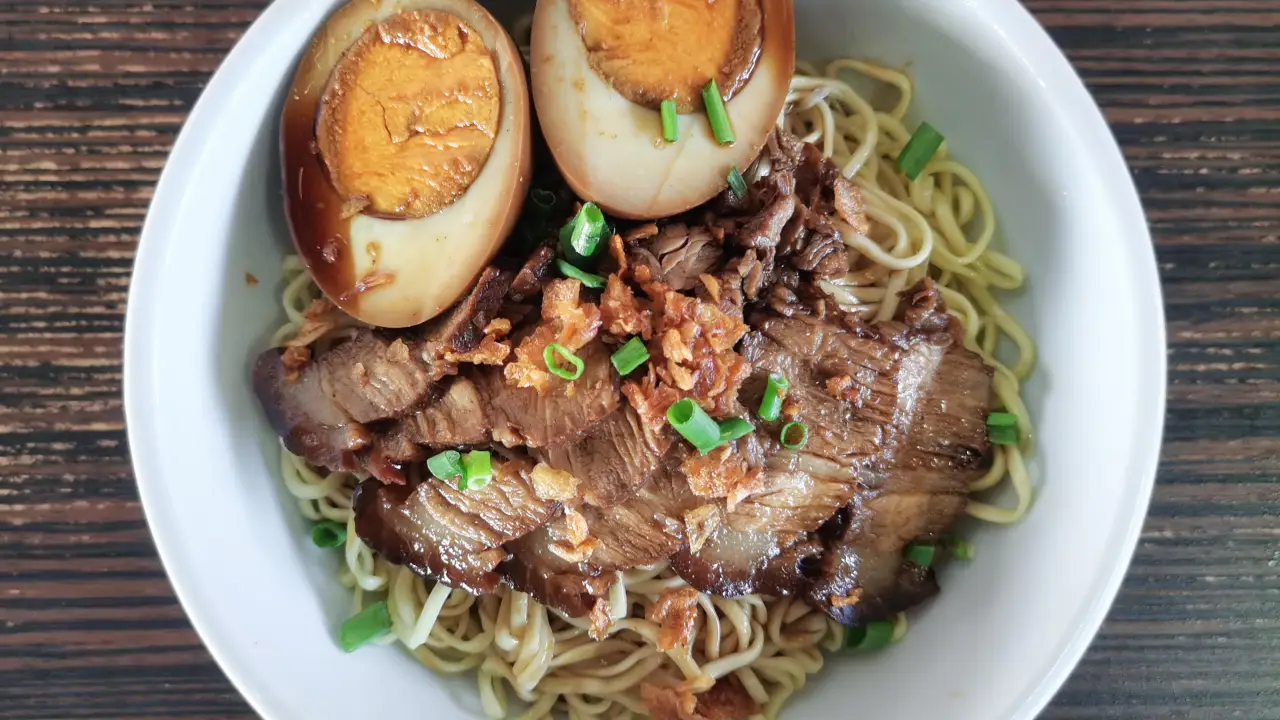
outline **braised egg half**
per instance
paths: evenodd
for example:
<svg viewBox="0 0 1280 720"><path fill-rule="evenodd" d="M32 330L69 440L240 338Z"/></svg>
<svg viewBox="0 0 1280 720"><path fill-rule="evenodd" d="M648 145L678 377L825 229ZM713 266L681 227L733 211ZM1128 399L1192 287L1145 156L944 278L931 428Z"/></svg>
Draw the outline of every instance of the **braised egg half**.
<svg viewBox="0 0 1280 720"><path fill-rule="evenodd" d="M703 203L725 188L731 168L745 169L756 157L783 110L794 66L794 21L792 0L538 0L532 24L530 60L532 95L544 137L566 181L583 199L594 201L612 215L635 219L665 218ZM732 140L714 133L709 116L718 112L721 104L732 132ZM665 100L677 133L664 137L662 107ZM703 101L709 87L719 96Z"/></svg>
<svg viewBox="0 0 1280 720"><path fill-rule="evenodd" d="M520 54L504 29L474 0L354 0L329 17L303 56L284 108L281 130L285 204L294 244L321 290L348 314L371 325L393 328L421 324L450 306L467 290L510 232L525 198L531 170L529 97Z"/></svg>

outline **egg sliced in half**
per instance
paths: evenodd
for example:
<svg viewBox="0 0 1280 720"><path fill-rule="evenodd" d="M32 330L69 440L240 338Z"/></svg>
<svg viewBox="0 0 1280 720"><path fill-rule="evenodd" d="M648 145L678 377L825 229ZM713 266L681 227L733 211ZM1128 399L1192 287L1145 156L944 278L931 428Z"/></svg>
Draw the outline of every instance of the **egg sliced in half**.
<svg viewBox="0 0 1280 720"><path fill-rule="evenodd" d="M528 96L521 57L505 30L473 0L354 0L329 17L303 56L284 109L281 127L285 206L295 246L322 291L348 314L377 327L405 327L419 324L446 309L464 293L510 232L526 194L531 168Z"/></svg>
<svg viewBox="0 0 1280 720"><path fill-rule="evenodd" d="M636 219L664 218L701 204L723 189L731 167L745 168L756 157L783 109L794 68L794 21L792 0L538 0L533 19L530 62L533 98L544 137L566 181L582 198L593 201L613 215ZM704 109L701 92L713 78L717 83L736 141L722 145L713 134ZM678 141L664 142L660 108L663 100L673 100L678 111Z"/></svg>

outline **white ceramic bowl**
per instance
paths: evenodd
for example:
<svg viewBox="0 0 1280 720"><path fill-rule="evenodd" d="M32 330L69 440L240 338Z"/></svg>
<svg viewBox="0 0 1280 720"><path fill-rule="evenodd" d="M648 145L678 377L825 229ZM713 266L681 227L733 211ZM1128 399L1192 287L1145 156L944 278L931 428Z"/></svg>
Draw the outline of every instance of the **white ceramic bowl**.
<svg viewBox="0 0 1280 720"><path fill-rule="evenodd" d="M860 55L911 68L919 84L914 112L945 130L954 152L985 180L1002 223L1005 248L1029 270L1029 284L1009 305L1040 343L1041 364L1024 391L1040 433L1032 470L1039 493L1026 519L1018 526L977 528L978 560L944 575L942 596L917 615L906 641L873 658L834 658L783 713L794 720L856 716L868 719L943 717L949 720L1031 718L1048 702L1090 642L1120 584L1137 538L1152 487L1163 417L1165 354L1159 286L1147 228L1126 167L1098 110L1060 52L1016 0L797 0L798 52L807 59ZM281 101L302 47L331 8L331 0L275 0L231 53L194 109L163 173L143 232L128 307L125 380L129 435L140 491L157 545L177 593L208 648L250 703L266 718L470 717L479 713L471 677L436 677L398 647L370 648L345 656L333 642L334 627L349 609L349 596L336 582L337 554L311 548L302 519L278 478L276 443L249 388L249 364L279 322L279 263L289 244L281 209L276 135ZM497 7L507 19L521 7ZM264 281L248 288L246 271Z"/></svg>

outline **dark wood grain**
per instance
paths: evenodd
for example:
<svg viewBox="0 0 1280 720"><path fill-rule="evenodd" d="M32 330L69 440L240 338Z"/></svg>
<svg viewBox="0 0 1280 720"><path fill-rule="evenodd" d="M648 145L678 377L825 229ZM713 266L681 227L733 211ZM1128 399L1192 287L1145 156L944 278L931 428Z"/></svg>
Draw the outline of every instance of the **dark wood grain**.
<svg viewBox="0 0 1280 720"><path fill-rule="evenodd" d="M130 472L119 391L121 330L132 255L155 179L186 114L220 60L263 7L253 0L44 2L0 0L0 718L251 717L249 710L204 651L175 601L149 539ZM1166 441L1154 503L1132 570L1103 632L1045 717L1056 720L1110 718L1280 718L1280 0L1028 0L1027 4L1060 42L1104 108L1137 179L1155 236L1168 313L1170 386Z"/></svg>

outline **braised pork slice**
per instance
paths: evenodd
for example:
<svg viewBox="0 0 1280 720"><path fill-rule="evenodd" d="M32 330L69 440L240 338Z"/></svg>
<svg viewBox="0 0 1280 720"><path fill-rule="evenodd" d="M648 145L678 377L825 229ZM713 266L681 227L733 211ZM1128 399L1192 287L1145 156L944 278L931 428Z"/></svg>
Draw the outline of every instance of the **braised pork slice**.
<svg viewBox="0 0 1280 720"><path fill-rule="evenodd" d="M328 390L335 403L354 420L363 423L399 416L411 411L428 399L433 388L430 368L420 357L416 357L404 340L390 338L368 330L359 330L351 340L334 347L312 366L303 369L303 373L314 370L321 372L320 384Z"/></svg>
<svg viewBox="0 0 1280 720"><path fill-rule="evenodd" d="M581 437L573 441L546 446L533 451L534 456L554 469L566 472L577 479L579 498L591 506L609 507L629 499L650 477L658 468L673 440L666 428L649 429L629 404L624 404Z"/></svg>
<svg viewBox="0 0 1280 720"><path fill-rule="evenodd" d="M330 348L301 368L292 371L282 363L283 349L269 349L258 356L253 373L254 390L269 420L289 450L316 466L349 471L364 467L362 452L374 442L365 424L408 414L430 401L439 388L438 380L457 371L456 365L445 360L447 353L464 353L476 349L483 337L483 331L498 309L511 281L511 274L491 267L485 269L470 293L452 309L403 338L368 329L357 330L351 338Z"/></svg>
<svg viewBox="0 0 1280 720"><path fill-rule="evenodd" d="M680 453L673 452L663 459L662 465L629 500L607 507L584 505L579 509L586 528L585 553L575 557L561 549L563 543L551 524L505 546L511 557L500 566L499 572L515 588L533 595L539 602L572 616L583 616L590 612L596 600L604 596L616 578L615 571L653 563L668 557L677 550L686 537L685 513L700 503L690 494L678 469Z"/></svg>
<svg viewBox="0 0 1280 720"><path fill-rule="evenodd" d="M705 502L693 496L678 468L680 453L673 453L632 498L617 505L602 507L584 507L583 512L590 534L600 542L589 559L591 566L608 570L629 568L654 563L671 555L686 539L689 514Z"/></svg>
<svg viewBox="0 0 1280 720"><path fill-rule="evenodd" d="M549 246L543 245L535 248L512 280L507 299L515 303L522 303L529 302L540 293L545 282L552 275L552 268L555 258L555 249Z"/></svg>
<svg viewBox="0 0 1280 720"><path fill-rule="evenodd" d="M430 379L430 369L404 342L370 330L358 330L354 336L292 373L283 365L281 349L271 349L259 355L253 371L254 390L272 426L281 437L286 447L312 464L337 470L353 470L361 467L356 453L370 445L373 437L363 424L406 412L428 399L434 386Z"/></svg>
<svg viewBox="0 0 1280 720"><path fill-rule="evenodd" d="M259 354L254 366L253 383L255 392L273 429L280 435L286 448L312 465L342 471L357 471L361 466L357 453L368 447L372 440L372 433L338 406L322 384L322 373L314 362L299 372L288 369L282 360L282 350L272 349Z"/></svg>
<svg viewBox="0 0 1280 720"><path fill-rule="evenodd" d="M920 345L934 350L914 370L925 379L915 393L903 397L903 412L909 416L905 430L898 434L882 461L861 476L862 487L850 506L849 524L834 537L821 561L818 576L807 592L810 602L845 624L879 619L913 606L938 590L931 572L905 561L902 553L910 542L937 540L965 509L969 484L989 469L991 452L985 425L991 389L991 371L978 356L961 347L962 332L958 322L946 315L936 289L927 281L903 293L905 306L899 316Z"/></svg>
<svg viewBox="0 0 1280 720"><path fill-rule="evenodd" d="M437 380L457 372L457 365L449 357L471 352L480 346L485 336L485 328L498 315L513 280L513 273L490 265L482 271L470 293L451 309L422 326L421 333L423 340L420 352L423 359L432 368L432 379Z"/></svg>
<svg viewBox="0 0 1280 720"><path fill-rule="evenodd" d="M722 597L735 597L758 593L775 596L788 596L800 591L807 586L808 576L824 549L821 543L803 533L778 533L767 531L740 531L722 522L710 535L696 554L688 544L682 545L670 560L670 566L692 586L704 592Z"/></svg>
<svg viewBox="0 0 1280 720"><path fill-rule="evenodd" d="M353 501L357 534L367 545L393 563L406 565L416 572L474 593L492 593L501 581L494 569L508 556L501 546L530 533L549 520L558 505L538 498L530 479L533 464L524 460L496 461L493 479L481 489L458 490L455 479L444 481L430 478L414 485L385 485L375 480L364 481L357 489Z"/></svg>
<svg viewBox="0 0 1280 720"><path fill-rule="evenodd" d="M748 338L745 353L756 369L780 372L792 382L787 398L810 430L804 450L789 452L776 444L777 429L766 423L755 435L767 457L755 492L726 510L723 526L696 554L686 549L672 563L693 585L709 592L767 592L787 594L805 591L810 579L818 579L811 600L840 587L850 591L859 566L867 567L867 579L900 575L903 548L912 540L941 534L964 507L968 483L982 470L987 453L985 421L990 390L990 372L978 357L960 347L960 327L946 314L935 287L925 283L905 293L899 320L866 329L802 315L786 318L754 316L758 333ZM819 565L810 544L806 552L784 555L785 549L817 529L850 501L851 518ZM871 557L866 547L844 548L839 539L872 537L892 537L885 557ZM897 604L916 600L930 584L910 575L912 593L900 592ZM743 394L758 393L763 381L758 375L744 386ZM795 571L795 563L806 557L811 578ZM847 605L836 605L838 620L850 617ZM777 577L789 577L796 585L778 588Z"/></svg>
<svg viewBox="0 0 1280 720"><path fill-rule="evenodd" d="M575 441L618 408L620 400L617 377L609 361L609 349L597 339L578 352L585 364L583 375L572 383L558 378L551 379L546 392L509 385L500 366L479 366L468 368L452 380L439 400L396 423L388 434L409 445L396 445L401 449L416 444L435 448L485 444L493 440L509 447L519 446L538 447Z"/></svg>
<svg viewBox="0 0 1280 720"><path fill-rule="evenodd" d="M572 440L587 432L619 407L620 398L619 379L610 362L611 350L597 338L575 352L584 363L583 375L571 382L554 376L543 394L532 388L513 387L497 373L487 373L477 378L477 384L485 395L492 423L494 440L508 446L543 447Z"/></svg>
<svg viewBox="0 0 1280 720"><path fill-rule="evenodd" d="M589 614L598 599L604 597L616 580L616 573L604 571L585 562L569 560L556 553L552 548L558 541L546 525L506 545L510 557L499 566L498 572L515 589L527 593L543 604L573 617L581 617Z"/></svg>
<svg viewBox="0 0 1280 720"><path fill-rule="evenodd" d="M698 287L700 274L709 273L719 265L724 254L720 244L706 227L689 227L682 223L665 224L655 235L630 243L626 250L628 261L635 267L648 267L651 278L664 284L677 291L688 291Z"/></svg>

